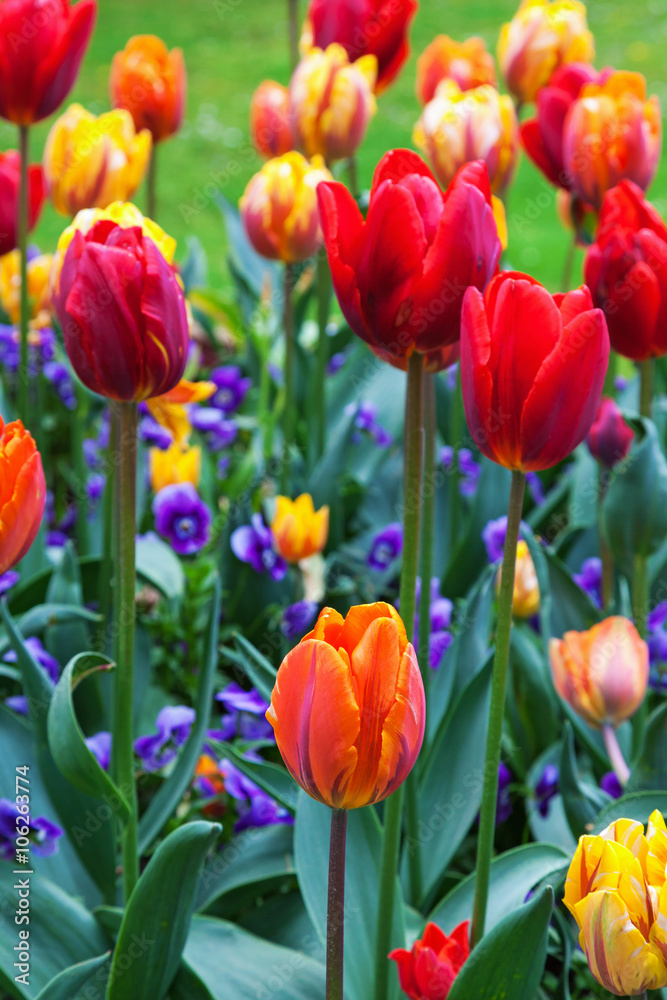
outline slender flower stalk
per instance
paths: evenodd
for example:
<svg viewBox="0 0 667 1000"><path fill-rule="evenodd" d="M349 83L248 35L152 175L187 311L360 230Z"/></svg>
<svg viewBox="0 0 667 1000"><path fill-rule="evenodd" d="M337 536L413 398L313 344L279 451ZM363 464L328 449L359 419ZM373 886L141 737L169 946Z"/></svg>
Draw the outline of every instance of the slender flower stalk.
<svg viewBox="0 0 667 1000"><path fill-rule="evenodd" d="M115 659L117 666L114 700L113 741L117 781L130 806L130 815L122 834L123 897L126 904L138 879L137 806L134 765L133 734L132 723L134 664L135 594L136 480L137 403L114 403L118 409L119 427L119 456L117 474L116 539L117 565L117 587L114 604Z"/></svg>
<svg viewBox="0 0 667 1000"><path fill-rule="evenodd" d="M87 406L81 385L75 382L76 408L70 412L71 424L70 422L77 490L76 523L75 527L78 556L82 557L88 555L88 528L86 514L86 481L87 475L83 447L83 432Z"/></svg>
<svg viewBox="0 0 667 1000"><path fill-rule="evenodd" d="M318 312L318 325L319 329L317 361L317 375L316 386L317 398L316 402L318 419L317 436L318 447L316 456L320 458L324 451L326 430L326 371L328 358L326 329L328 320L331 291L331 278L326 251L322 247L318 253L317 264Z"/></svg>
<svg viewBox="0 0 667 1000"><path fill-rule="evenodd" d="M27 125L19 125L20 174L18 236L20 259L20 356L18 398L18 413L24 423L28 423L29 413L28 334L29 312L27 266L28 208L28 157L29 133Z"/></svg>
<svg viewBox="0 0 667 1000"><path fill-rule="evenodd" d="M156 188L157 166L157 144L154 143L151 151L147 176L147 215L149 219L155 220L156 216Z"/></svg>
<svg viewBox="0 0 667 1000"><path fill-rule="evenodd" d="M625 760L618 741L614 727L609 724L605 724L602 728L602 732L605 745L612 767L621 785L625 787L630 776L630 770Z"/></svg>
<svg viewBox="0 0 667 1000"><path fill-rule="evenodd" d="M513 470L509 502L507 529L504 549L499 597L488 733L487 739L483 790L480 817L471 939L473 947L483 937L487 907L491 862L494 840L498 786L498 773L506 692L506 683L509 657L516 554L522 513L525 484L525 473Z"/></svg>
<svg viewBox="0 0 667 1000"><path fill-rule="evenodd" d="M639 363L640 377L640 414L644 417L651 419L652 417L654 385L655 358L650 358L647 360Z"/></svg>
<svg viewBox="0 0 667 1000"><path fill-rule="evenodd" d="M464 424L464 415L461 384L460 367L456 374L456 384L450 398L450 444L452 449L451 466L449 473L449 506L450 528L450 558L455 550L459 536L460 497L459 490L460 475L458 465L457 449L461 441Z"/></svg>
<svg viewBox="0 0 667 1000"><path fill-rule="evenodd" d="M344 809L333 809L331 813L331 824L328 887L326 958L326 1000L343 1000L344 944L345 857L348 812Z"/></svg>
<svg viewBox="0 0 667 1000"><path fill-rule="evenodd" d="M423 427L423 355L415 351L410 355L408 366L404 442L403 554L400 590L400 611L409 640L413 636L416 606L416 582L418 573L419 537L422 477ZM381 876L378 903L378 921L376 947L375 1000L387 1000L389 967L387 958L391 943L391 932L394 908L394 894L399 855L404 793L403 785L387 799L384 817L384 830L381 865Z"/></svg>
<svg viewBox="0 0 667 1000"><path fill-rule="evenodd" d="M598 538L602 570L602 606L603 610L609 607L613 598L614 590L614 565L613 556L608 544L604 530L603 510L609 472L605 467L599 468L597 510L598 530Z"/></svg>
<svg viewBox="0 0 667 1000"><path fill-rule="evenodd" d="M576 251L576 234L573 233L572 238L569 243L564 259L561 280L561 291L564 293L570 291L571 287L572 274Z"/></svg>
<svg viewBox="0 0 667 1000"><path fill-rule="evenodd" d="M294 270L291 264L286 264L284 272L284 322L285 344L284 377L283 448L283 463L281 477L281 489L283 493L287 493L290 453L295 434L296 412L294 395L295 387L294 383L295 343L294 316L292 296L295 282Z"/></svg>
<svg viewBox="0 0 667 1000"><path fill-rule="evenodd" d="M348 168L348 186L353 198L358 202L360 195L358 176L357 161L354 155L349 158L347 166Z"/></svg>
<svg viewBox="0 0 667 1000"><path fill-rule="evenodd" d="M116 487L118 478L117 465L117 457L120 453L120 416L118 406L111 404L110 409L110 434L107 452L107 474L104 496L104 509L102 555L100 574L98 599L102 618L100 639L97 645L102 652L107 644L113 599L113 589L115 585L114 512L118 507Z"/></svg>
<svg viewBox="0 0 667 1000"><path fill-rule="evenodd" d="M650 584L648 570L648 561L646 556L637 553L634 560L632 590L633 615L636 627L641 637L646 639L646 619L650 598ZM652 419L655 363L654 357L639 363L640 379L640 415L648 419Z"/></svg>

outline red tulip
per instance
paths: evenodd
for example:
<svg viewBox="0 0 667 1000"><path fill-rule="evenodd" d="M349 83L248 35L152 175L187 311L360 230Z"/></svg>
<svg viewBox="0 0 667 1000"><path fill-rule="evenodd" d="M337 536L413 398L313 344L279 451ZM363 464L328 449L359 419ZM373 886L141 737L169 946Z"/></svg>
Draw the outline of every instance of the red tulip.
<svg viewBox="0 0 667 1000"><path fill-rule="evenodd" d="M379 93L392 83L409 55L407 35L409 25L418 8L418 0L310 0L301 46L307 51L313 45L324 50L332 43L337 42L345 48L352 62L364 55L373 54L378 58L378 76L375 93Z"/></svg>
<svg viewBox="0 0 667 1000"><path fill-rule="evenodd" d="M8 253L18 246L18 209L20 174L20 155L17 151L11 150L0 154L0 256ZM44 199L44 173L41 165L28 165L28 191L29 209L28 227L31 231L38 221Z"/></svg>
<svg viewBox="0 0 667 1000"><path fill-rule="evenodd" d="M521 139L528 156L549 181L559 187L570 190L572 186L572 177L565 169L563 151L563 139L565 120L569 109L578 97L583 85L590 83L601 84L614 71L608 67L599 73L594 67L584 63L569 63L557 69L550 78L549 83L537 92L537 116L522 123L520 127Z"/></svg>
<svg viewBox="0 0 667 1000"><path fill-rule="evenodd" d="M667 354L667 226L655 209L644 197L642 190L630 180L624 180L604 196L596 240L588 250L585 262L585 280L591 289L596 304L603 309L607 320L612 347L625 357L638 361Z"/></svg>
<svg viewBox="0 0 667 1000"><path fill-rule="evenodd" d="M20 420L5 425L0 416L0 575L20 561L27 553L39 530L45 505L46 489L41 457L33 439Z"/></svg>
<svg viewBox="0 0 667 1000"><path fill-rule="evenodd" d="M368 213L365 222L350 192L340 183L321 183L318 188L321 220L336 294L345 318L355 332L382 358L403 369L414 349L426 355L427 365L436 369L442 366L442 351L459 340L461 306L465 290L470 284L482 290L496 271L501 251L485 164L479 161L462 166L443 195L428 167L415 152L401 149L388 152L375 169Z"/></svg>
<svg viewBox="0 0 667 1000"><path fill-rule="evenodd" d="M0 5L0 117L20 125L28 125L48 117L62 104L73 86L94 26L97 9L96 0L81 0L71 8L68 0L4 0Z"/></svg>
<svg viewBox="0 0 667 1000"><path fill-rule="evenodd" d="M603 397L597 415L590 429L586 442L592 456L605 467L610 469L624 459L630 451L635 434L625 421L622 412L614 400L610 397Z"/></svg>
<svg viewBox="0 0 667 1000"><path fill-rule="evenodd" d="M289 92L287 88L271 80L264 80L253 94L250 109L250 133L254 147L261 156L268 159L281 156L294 149L295 145L290 116L289 101Z"/></svg>
<svg viewBox="0 0 667 1000"><path fill-rule="evenodd" d="M410 951L400 948L391 952L389 958L397 962L400 987L410 1000L446 1000L453 982L469 956L468 921L464 921L455 928L449 937L433 921L427 924L422 938L417 940Z"/></svg>
<svg viewBox="0 0 667 1000"><path fill-rule="evenodd" d="M532 277L516 272L502 272L490 284L484 296L475 288L468 289L464 300L461 327L461 375L465 414L474 440L485 456L510 469L526 472L548 469L564 459L585 437L595 417L599 404L609 356L609 338L602 310L594 309L590 291L584 286L565 295L552 296Z"/></svg>
<svg viewBox="0 0 667 1000"><path fill-rule="evenodd" d="M55 307L63 329L65 348L78 377L91 390L112 399L124 401L141 401L167 392L180 381L185 367L189 335L184 296L173 270L154 241L144 233L140 225L124 228L103 217L86 232L76 229L64 257L55 298Z"/></svg>

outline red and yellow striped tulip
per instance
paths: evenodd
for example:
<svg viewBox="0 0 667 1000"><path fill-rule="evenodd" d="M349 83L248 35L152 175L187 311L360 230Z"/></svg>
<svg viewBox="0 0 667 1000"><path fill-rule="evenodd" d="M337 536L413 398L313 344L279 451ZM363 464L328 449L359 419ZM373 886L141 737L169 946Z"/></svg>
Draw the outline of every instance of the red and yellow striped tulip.
<svg viewBox="0 0 667 1000"><path fill-rule="evenodd" d="M266 159L283 155L293 149L295 145L290 116L289 99L289 92L287 88L272 80L264 80L253 94L250 109L250 133L253 144L258 153Z"/></svg>
<svg viewBox="0 0 667 1000"><path fill-rule="evenodd" d="M417 59L417 70L416 91L418 99L425 105L434 98L439 82L448 78L454 80L462 90L468 90L487 84L496 86L496 74L493 56L487 50L484 40L479 37L471 37L460 43L443 34L436 36Z"/></svg>

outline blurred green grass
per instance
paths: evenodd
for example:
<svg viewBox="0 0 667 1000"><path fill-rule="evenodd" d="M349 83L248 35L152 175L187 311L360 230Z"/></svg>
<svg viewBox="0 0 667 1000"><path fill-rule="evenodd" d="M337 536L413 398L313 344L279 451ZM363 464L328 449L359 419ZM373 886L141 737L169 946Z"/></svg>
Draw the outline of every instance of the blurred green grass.
<svg viewBox="0 0 667 1000"><path fill-rule="evenodd" d="M179 241L179 257L185 253L185 238L192 233L201 240L209 256L210 284L226 284L225 238L220 215L212 197L217 190L235 202L260 162L251 148L248 136L248 111L253 90L265 77L288 83L286 0L100 0L98 24L72 97L97 114L108 108L108 70L113 55L132 34L151 32L160 35L170 47L177 45L184 50L189 79L187 120L180 134L160 148L158 166L158 222ZM368 186L376 162L388 148L411 145L411 131L420 109L414 93L415 58L438 32L460 39L479 33L494 53L500 24L513 15L519 0L423 0L412 29L412 54L396 84L379 99L379 107L359 156L360 181ZM642 71L647 77L650 93L657 93L667 110L664 52L667 41L667 0L646 0L632 4L624 0L591 0L588 5L590 26L596 38L596 64ZM562 264L569 238L555 216L555 192L524 157L508 200L509 256L513 267L529 271L554 290L559 287ZM58 216L49 204L32 239L45 250L52 249L67 220ZM650 194L661 210L667 210L667 171L663 163ZM51 120L32 130L32 159L40 157ZM0 143L5 149L17 144L12 126L0 126ZM145 194L141 189L134 198L142 208ZM306 0L300 0L300 13L305 12Z"/></svg>

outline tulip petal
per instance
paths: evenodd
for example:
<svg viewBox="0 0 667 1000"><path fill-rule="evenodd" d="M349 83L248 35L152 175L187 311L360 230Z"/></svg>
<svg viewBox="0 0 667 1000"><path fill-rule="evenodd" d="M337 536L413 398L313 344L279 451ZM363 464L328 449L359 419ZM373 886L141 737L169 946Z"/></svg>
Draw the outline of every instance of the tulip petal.
<svg viewBox="0 0 667 1000"><path fill-rule="evenodd" d="M141 300L141 311L145 320L143 397L163 394L176 386L182 377L187 359L189 331L184 297L173 270L152 240L146 237L143 241L146 264L145 277Z"/></svg>
<svg viewBox="0 0 667 1000"><path fill-rule="evenodd" d="M412 769L423 742L425 723L425 698L423 684L414 649L410 643L402 657L396 687L396 699L385 720L382 733L382 745L376 780L377 787L384 789L383 797L393 793L406 779Z"/></svg>
<svg viewBox="0 0 667 1000"><path fill-rule="evenodd" d="M553 164L545 145L538 119L534 119L523 122L520 126L520 135L522 144L526 152L532 161L551 183L557 186L564 186L560 183L558 170Z"/></svg>
<svg viewBox="0 0 667 1000"><path fill-rule="evenodd" d="M357 259L362 236L363 218L353 198L343 184L322 182L317 189L321 223L335 290L342 311L352 330L369 344L375 343L363 313L356 275Z"/></svg>
<svg viewBox="0 0 667 1000"><path fill-rule="evenodd" d="M328 607L325 607L320 613L312 631L306 634L301 642L311 639L315 639L324 641L328 643L336 649L341 646L341 642L340 638L344 622L343 618L337 610Z"/></svg>
<svg viewBox="0 0 667 1000"><path fill-rule="evenodd" d="M399 148L388 151L380 160L374 172L370 195L372 199L380 185L387 180L396 183L401 182L408 174L414 174L428 178L437 186L435 178L431 170L421 157L415 151L405 148Z"/></svg>
<svg viewBox="0 0 667 1000"><path fill-rule="evenodd" d="M353 606L348 612L337 645L343 646L351 656L364 637L370 625L378 619L387 619L396 623L398 634L399 654L403 654L408 642L404 624L398 613L392 605L384 602L375 602L377 603Z"/></svg>
<svg viewBox="0 0 667 1000"><path fill-rule="evenodd" d="M469 288L464 296L462 312L461 335L461 360L460 365L463 399L466 419L475 442L487 457L495 458L495 453L490 438L490 431L486 424L491 413L493 384L493 380L489 365L491 346L491 336L483 296L477 288Z"/></svg>

